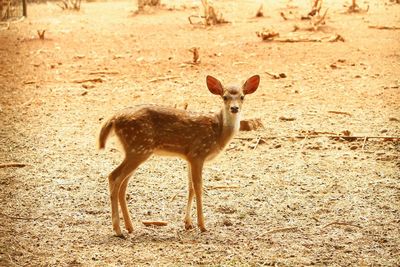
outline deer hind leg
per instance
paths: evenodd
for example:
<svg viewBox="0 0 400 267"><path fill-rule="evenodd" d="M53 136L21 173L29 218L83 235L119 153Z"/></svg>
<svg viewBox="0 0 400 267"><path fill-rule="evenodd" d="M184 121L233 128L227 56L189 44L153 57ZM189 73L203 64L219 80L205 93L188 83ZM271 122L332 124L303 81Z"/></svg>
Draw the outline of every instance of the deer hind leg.
<svg viewBox="0 0 400 267"><path fill-rule="evenodd" d="M191 167L189 163L188 168L188 199L184 221L185 225L185 229L188 230L193 228L193 225L191 217L191 211L194 194L193 184L192 179Z"/></svg>
<svg viewBox="0 0 400 267"><path fill-rule="evenodd" d="M119 196L119 202L123 216L125 225L125 227L129 233L132 233L133 231L133 226L129 213L127 206L126 197L126 191L130 177L132 176L130 175L128 175L122 183L120 187L119 193L118 198Z"/></svg>
<svg viewBox="0 0 400 267"><path fill-rule="evenodd" d="M124 218L125 224L128 230L128 231L133 230L132 224L130 219L125 197L126 189L131 173L143 162L150 156L148 155L144 156L142 155L137 157L127 156L123 162L110 174L109 179L109 184L111 204L112 216L112 222L113 228L117 236L123 236L120 228L119 215L118 202L120 202L121 208Z"/></svg>
<svg viewBox="0 0 400 267"><path fill-rule="evenodd" d="M202 172L204 162L199 160L198 160L190 162L191 166L192 179L193 187L196 199L196 205L197 215L198 225L201 231L204 232L206 231L204 220L204 217L202 209L202 193L203 189Z"/></svg>

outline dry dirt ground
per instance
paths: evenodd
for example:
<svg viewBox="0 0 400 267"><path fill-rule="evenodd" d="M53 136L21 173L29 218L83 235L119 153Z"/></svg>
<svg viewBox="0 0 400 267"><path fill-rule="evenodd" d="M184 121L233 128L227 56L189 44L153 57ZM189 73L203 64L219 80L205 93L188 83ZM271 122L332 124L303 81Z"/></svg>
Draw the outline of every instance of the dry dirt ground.
<svg viewBox="0 0 400 267"><path fill-rule="evenodd" d="M293 34L319 36L337 33L344 37L344 42L285 43L261 41L255 33L266 26L287 36L295 25L308 27L308 22L298 19L309 11L309 1L267 1L263 18L253 18L259 5L251 1L216 1L219 9L230 24L206 28L189 25L187 16L201 12L191 6L200 3L194 0L168 9L146 10L145 14L134 15L134 2L84 2L80 12L63 11L54 4L29 4L29 18L21 22L0 25L0 164L18 162L26 167L0 167L0 266L111 266L157 265L176 266L191 265L254 266L263 265L286 266L322 265L337 266L400 266L400 179L399 175L400 97L400 31L372 29L371 25L400 27L400 5L385 1L361 1L360 8L370 7L367 13L343 14L349 1L327 1L323 8L329 7L326 25L316 32L300 31ZM206 112L218 110L222 102L209 93L204 83L207 73L217 77L225 83L240 82L254 74L261 74L261 85L256 93L247 97L244 108L244 118L261 118L265 129L240 133L218 159L208 164L204 169L205 191L204 208L208 232L202 234L196 229L187 232L183 228L183 213L186 203L187 165L179 159L154 157L140 167L129 184L128 203L135 229L131 235L124 230L126 239L114 237L111 224L107 175L121 162L122 156L113 140L102 153L96 150L97 134L103 120L121 108L138 104L152 103L183 108L187 103L189 111ZM141 220L166 220L167 227L145 227ZM192 55L188 50L200 46L200 64L191 65ZM345 130L360 138L333 138L328 135L342 135ZM286 78L273 79L266 73L286 73ZM38 40L36 30L46 30L45 40ZM284 12L288 20L282 18L278 12Z"/></svg>

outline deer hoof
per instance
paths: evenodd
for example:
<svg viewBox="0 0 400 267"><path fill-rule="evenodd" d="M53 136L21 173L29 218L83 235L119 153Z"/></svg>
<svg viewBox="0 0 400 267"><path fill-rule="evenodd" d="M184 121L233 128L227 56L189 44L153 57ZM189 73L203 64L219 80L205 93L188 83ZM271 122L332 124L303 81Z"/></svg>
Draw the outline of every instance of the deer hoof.
<svg viewBox="0 0 400 267"><path fill-rule="evenodd" d="M200 231L204 233L205 232L207 232L207 229L203 226L199 226L200 230Z"/></svg>
<svg viewBox="0 0 400 267"><path fill-rule="evenodd" d="M195 228L194 227L192 222L185 222L185 229L188 230Z"/></svg>

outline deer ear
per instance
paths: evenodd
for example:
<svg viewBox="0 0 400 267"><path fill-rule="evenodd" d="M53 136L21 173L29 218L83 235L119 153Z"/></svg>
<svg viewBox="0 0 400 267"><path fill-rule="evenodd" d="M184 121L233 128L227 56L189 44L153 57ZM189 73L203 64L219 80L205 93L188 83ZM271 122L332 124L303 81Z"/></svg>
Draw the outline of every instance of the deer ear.
<svg viewBox="0 0 400 267"><path fill-rule="evenodd" d="M223 87L220 81L217 79L213 77L208 75L206 78L206 80L207 86L209 90L212 94L219 95L223 96Z"/></svg>
<svg viewBox="0 0 400 267"><path fill-rule="evenodd" d="M257 89L259 85L260 81L260 77L259 75L255 75L251 77L244 83L243 88L243 93L246 94L250 94L254 93Z"/></svg>

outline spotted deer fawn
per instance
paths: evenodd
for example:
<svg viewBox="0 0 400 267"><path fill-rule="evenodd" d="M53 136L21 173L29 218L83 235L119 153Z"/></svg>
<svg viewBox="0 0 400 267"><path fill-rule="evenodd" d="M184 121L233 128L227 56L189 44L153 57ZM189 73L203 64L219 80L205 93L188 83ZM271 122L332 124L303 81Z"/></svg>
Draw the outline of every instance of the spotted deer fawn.
<svg viewBox="0 0 400 267"><path fill-rule="evenodd" d="M206 77L207 87L212 94L220 96L223 101L223 106L220 112L212 115L190 113L184 110L158 106L146 106L135 109L131 108L125 109L115 115L105 122L100 132L99 139L99 148L103 149L112 129L122 144L125 154L125 159L109 176L109 188L110 192L113 228L117 236L122 236L119 220L119 204L121 208L126 228L129 233L133 232L133 227L127 207L125 194L130 176L135 169L153 154L178 156L188 161L188 199L184 221L186 230L193 228L191 213L193 197L196 197L198 227L202 232L206 231L202 207L202 171L204 163L218 155L229 142L240 127L240 114L245 95L254 93L259 85L260 77L256 75L249 78L242 87L232 86L224 87L219 80L211 76Z"/></svg>

